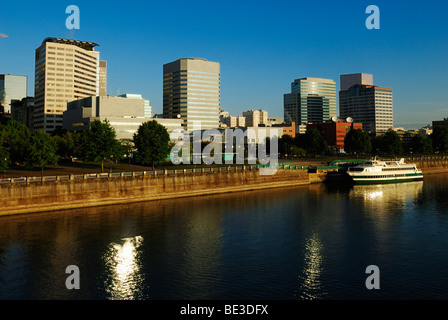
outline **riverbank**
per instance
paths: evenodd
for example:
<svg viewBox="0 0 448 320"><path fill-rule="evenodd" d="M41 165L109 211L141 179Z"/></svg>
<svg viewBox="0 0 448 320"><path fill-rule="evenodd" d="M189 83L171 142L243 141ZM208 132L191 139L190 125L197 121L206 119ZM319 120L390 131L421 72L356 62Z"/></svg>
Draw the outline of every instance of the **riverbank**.
<svg viewBox="0 0 448 320"><path fill-rule="evenodd" d="M10 183L0 183L0 198L3 199L0 209L0 216L7 215L46 212L87 207L100 206L186 197L190 197L275 188L284 188L323 182L326 176L326 170L322 169L314 173L296 166L286 169L278 169L275 175L262 175L259 168L241 166L239 167L228 167L200 168L154 171L138 171L124 172L73 174L62 176L45 176L42 182L40 177L29 176L20 178L12 178ZM444 159L420 159L414 160L425 175L448 173L448 161Z"/></svg>
<svg viewBox="0 0 448 320"><path fill-rule="evenodd" d="M283 188L323 182L325 174L309 173L305 170L293 169L279 169L275 175L263 175L258 168L244 168L240 170L233 170L201 172L188 172L168 174L145 174L126 176L103 176L90 177L86 176L82 179L73 179L37 182L25 182L0 185L0 198L5 200L0 209L0 215L8 215L45 212L69 209L147 201L220 194L226 193L276 188Z"/></svg>
<svg viewBox="0 0 448 320"><path fill-rule="evenodd" d="M424 175L432 174L447 173L448 171L448 160L442 159L422 159L424 160L419 160L415 161L417 165L422 171Z"/></svg>

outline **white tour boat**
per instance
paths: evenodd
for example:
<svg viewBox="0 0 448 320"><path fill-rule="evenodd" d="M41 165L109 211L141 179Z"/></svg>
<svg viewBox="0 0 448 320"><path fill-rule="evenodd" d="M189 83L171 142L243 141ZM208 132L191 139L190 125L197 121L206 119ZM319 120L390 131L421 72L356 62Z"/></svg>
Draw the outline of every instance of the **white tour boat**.
<svg viewBox="0 0 448 320"><path fill-rule="evenodd" d="M355 184L373 184L392 183L423 180L423 174L421 170L417 168L416 164L410 163L405 163L404 158L396 161L387 161L377 160L375 159L356 166L350 167L347 172Z"/></svg>

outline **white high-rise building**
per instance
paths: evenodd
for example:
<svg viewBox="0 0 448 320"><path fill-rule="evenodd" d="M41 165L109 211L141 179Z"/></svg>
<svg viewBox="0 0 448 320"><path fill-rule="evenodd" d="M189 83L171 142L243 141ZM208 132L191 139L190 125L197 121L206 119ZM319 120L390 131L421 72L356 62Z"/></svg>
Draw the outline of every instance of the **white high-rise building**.
<svg viewBox="0 0 448 320"><path fill-rule="evenodd" d="M179 118L183 120L183 128L190 132L195 128L192 126L200 121L201 129L208 129L219 128L220 108L220 63L213 62L198 58L183 58L164 65L163 68L163 114L164 118L170 118L174 119Z"/></svg>
<svg viewBox="0 0 448 320"><path fill-rule="evenodd" d="M97 96L107 91L101 87L106 85L106 67L100 65L100 61L99 52L94 49L98 44L91 42L54 38L46 38L42 43L40 47L36 49L35 60L35 98L34 121L34 130L43 130L50 132L63 126L63 112L67 110L67 103L71 101L78 100L86 97Z"/></svg>

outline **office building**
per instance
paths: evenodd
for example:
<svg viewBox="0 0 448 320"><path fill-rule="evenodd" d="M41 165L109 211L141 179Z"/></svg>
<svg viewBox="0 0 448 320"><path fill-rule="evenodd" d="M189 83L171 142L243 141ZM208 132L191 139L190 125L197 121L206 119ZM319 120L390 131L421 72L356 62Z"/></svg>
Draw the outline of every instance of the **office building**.
<svg viewBox="0 0 448 320"><path fill-rule="evenodd" d="M267 125L268 123L268 112L264 110L250 110L243 112L243 115L246 119L246 126L249 127L257 127L260 125Z"/></svg>
<svg viewBox="0 0 448 320"><path fill-rule="evenodd" d="M22 99L27 97L27 83L28 79L27 76L14 75L6 74L0 74L0 105L3 106L3 110L0 110L0 112L3 112L7 114L11 114L11 105L12 101L16 100L21 101Z"/></svg>
<svg viewBox="0 0 448 320"><path fill-rule="evenodd" d="M67 109L63 114L63 128L72 131L86 130L90 127L90 123L96 120L105 121L106 119L116 131L117 139L132 139L134 134L142 123L149 121L155 120L166 127L169 132L181 128L182 123L180 119L159 119L147 117L146 104L147 100L143 99L140 95L130 94L126 94L118 97L104 96L89 97L67 103Z"/></svg>
<svg viewBox="0 0 448 320"><path fill-rule="evenodd" d="M272 124L272 127L279 127L283 129L283 135L288 135L293 138L297 137L296 136L296 126L294 122L290 123L284 123Z"/></svg>
<svg viewBox="0 0 448 320"><path fill-rule="evenodd" d="M208 129L219 128L220 108L220 63L213 62L198 58L183 58L163 65L163 118L182 119L184 129L191 132L195 122L200 121L201 129Z"/></svg>
<svg viewBox="0 0 448 320"><path fill-rule="evenodd" d="M438 127L448 127L448 118L444 118L443 120L438 120L432 121L432 128L433 130L437 128Z"/></svg>
<svg viewBox="0 0 448 320"><path fill-rule="evenodd" d="M150 100L146 99L144 99L144 117L150 118L153 116L152 113L152 107L150 103ZM130 99L143 99L141 94L122 94L124 95L120 95L117 97L122 97Z"/></svg>
<svg viewBox="0 0 448 320"><path fill-rule="evenodd" d="M341 75L340 78L340 83L341 89L339 90L343 91L348 90L348 89L356 84L365 85L373 85L373 75L371 74L361 73L357 73L355 74L351 74Z"/></svg>
<svg viewBox="0 0 448 320"><path fill-rule="evenodd" d="M350 130L363 129L362 124L351 121L334 120L330 120L322 123L311 123L307 125L307 130L315 128L321 133L322 137L326 142L329 147L333 148L334 151L339 151L339 152L344 150L345 140L346 135Z"/></svg>
<svg viewBox="0 0 448 320"><path fill-rule="evenodd" d="M392 89L380 87L369 84L358 84L356 83L347 89L339 91L339 101L340 117L343 118L351 117L355 122L363 124L363 129L371 134L381 134L392 128L393 128L393 96ZM345 75L341 77L341 83L343 78L348 76Z"/></svg>
<svg viewBox="0 0 448 320"><path fill-rule="evenodd" d="M243 116L226 116L228 117L223 117L222 122L227 127L233 128L234 127L245 127L246 125L246 118Z"/></svg>
<svg viewBox="0 0 448 320"><path fill-rule="evenodd" d="M34 97L27 97L20 100L13 100L11 104L11 119L22 123L26 126L31 130L33 127L34 105Z"/></svg>
<svg viewBox="0 0 448 320"><path fill-rule="evenodd" d="M268 118L267 120L268 126L278 124L282 124L283 122L284 121L280 118Z"/></svg>
<svg viewBox="0 0 448 320"><path fill-rule="evenodd" d="M284 94L284 121L290 123L295 122L297 126L315 122L320 123L330 119L336 115L336 85L334 81L330 79L312 78L300 78L291 83L291 93Z"/></svg>
<svg viewBox="0 0 448 320"><path fill-rule="evenodd" d="M54 38L46 38L42 43L40 47L36 49L35 58L35 107L34 130L40 129L50 132L63 126L63 112L67 110L67 102L78 100L86 97L97 96L106 92L106 88L100 87L106 85L107 70L100 61L99 52L94 49L99 45L92 42Z"/></svg>

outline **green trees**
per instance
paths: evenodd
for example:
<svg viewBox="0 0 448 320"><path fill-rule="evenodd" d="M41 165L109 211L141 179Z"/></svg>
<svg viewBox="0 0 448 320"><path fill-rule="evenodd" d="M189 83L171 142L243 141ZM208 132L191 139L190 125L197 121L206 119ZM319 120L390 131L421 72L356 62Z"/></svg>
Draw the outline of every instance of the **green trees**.
<svg viewBox="0 0 448 320"><path fill-rule="evenodd" d="M306 153L304 143L297 138L293 138L289 135L283 135L282 137L278 139L278 150L280 155L290 157L290 156L295 157L301 156L302 155Z"/></svg>
<svg viewBox="0 0 448 320"><path fill-rule="evenodd" d="M77 143L77 139L80 134L78 133L71 132L67 131L67 132L62 133L59 135L54 135L52 138L54 141L56 145L56 151L58 156L63 159L66 159L76 155L75 146L76 148Z"/></svg>
<svg viewBox="0 0 448 320"><path fill-rule="evenodd" d="M307 154L315 156L315 155L319 155L326 151L327 147L327 144L317 129L313 128L314 129L307 130L305 136L305 147L307 151Z"/></svg>
<svg viewBox="0 0 448 320"><path fill-rule="evenodd" d="M142 124L134 135L133 142L137 151L136 158L137 162L143 165L150 165L154 168L155 163L166 160L166 159L170 152L170 137L165 127L154 120Z"/></svg>
<svg viewBox="0 0 448 320"><path fill-rule="evenodd" d="M294 142L294 140L291 136L287 135L283 135L282 137L278 139L278 141L279 153L283 156L293 155L292 154L292 149L297 146L296 145Z"/></svg>
<svg viewBox="0 0 448 320"><path fill-rule="evenodd" d="M381 152L389 155L396 156L402 155L403 151L403 147L402 142L399 136L395 131L389 130L385 134L381 136L377 136L372 139L372 149L375 151Z"/></svg>
<svg viewBox="0 0 448 320"><path fill-rule="evenodd" d="M9 152L6 146L5 142L5 138L6 134L4 129L2 128L0 128L0 169L1 171L5 171L8 167L9 159Z"/></svg>
<svg viewBox="0 0 448 320"><path fill-rule="evenodd" d="M101 163L101 172L104 172L104 163L105 161L122 159L123 155L122 148L119 142L116 138L115 130L112 128L107 120L103 122L96 120L91 123L89 130L86 130L81 133L80 141L81 147L79 151L80 158L85 162L89 162L89 161Z"/></svg>
<svg viewBox="0 0 448 320"><path fill-rule="evenodd" d="M59 158L56 153L56 144L49 134L44 131L40 130L32 134L30 140L30 144L26 158L26 162L28 166L40 167L43 176L43 171L46 166L52 164L56 164Z"/></svg>
<svg viewBox="0 0 448 320"><path fill-rule="evenodd" d="M94 162L101 163L101 171L104 172L104 162L121 160L125 154L130 157L134 149L131 141L117 141L115 131L107 120L103 122L97 120L92 122L89 129L79 132L70 132L63 130L55 131L51 137L47 132L39 131L32 134L26 126L16 121L9 121L4 125L0 125L0 170L6 170L10 165L17 166L38 167L42 169L51 164L57 164L59 159L69 159L73 157L78 157L84 162ZM137 152L138 163L145 165L153 165L166 159L170 151L170 138L166 128L155 121L151 121L141 125L138 131L134 136L134 141Z"/></svg>
<svg viewBox="0 0 448 320"><path fill-rule="evenodd" d="M18 167L31 166L43 169L50 164L56 164L59 159L79 158L85 162L94 162L101 163L101 171L104 172L104 162L121 160L126 155L129 166L131 159L135 159L137 163L154 167L158 163L163 162L167 159L172 145L166 128L154 120L142 124L134 135L133 140L119 141L116 137L115 131L108 121L102 122L98 120L92 122L88 130L77 132L70 132L63 130L54 131L51 137L46 132L36 132L31 134L27 127L19 122L9 120L5 125L0 124L0 172L12 167ZM391 130L382 135L371 138L367 133L361 130L350 130L345 137L345 151L349 153L397 156L401 156L405 150L407 154L424 155L433 153L448 153L448 127L437 127L431 137L421 134L407 133L403 136L404 146L400 137L395 131ZM327 145L318 129L310 129L304 134L299 134L293 138L288 135L283 136L278 140L279 154L284 156L295 157L306 153L309 156L321 155L327 151ZM267 153L269 153L269 138L267 144Z"/></svg>
<svg viewBox="0 0 448 320"><path fill-rule="evenodd" d="M4 134L4 145L9 152L9 163L13 165L18 164L24 164L30 143L30 139L31 135L29 129L23 124L17 121L8 121L6 125L3 126Z"/></svg>
<svg viewBox="0 0 448 320"><path fill-rule="evenodd" d="M432 141L430 138L425 135L421 133L419 133L414 136L413 136L411 140L410 145L408 148L408 152L416 154L429 154L433 152Z"/></svg>
<svg viewBox="0 0 448 320"><path fill-rule="evenodd" d="M344 149L347 153L366 154L371 152L372 146L370 137L368 133L360 129L356 129L354 130L350 130L346 135L344 143Z"/></svg>

